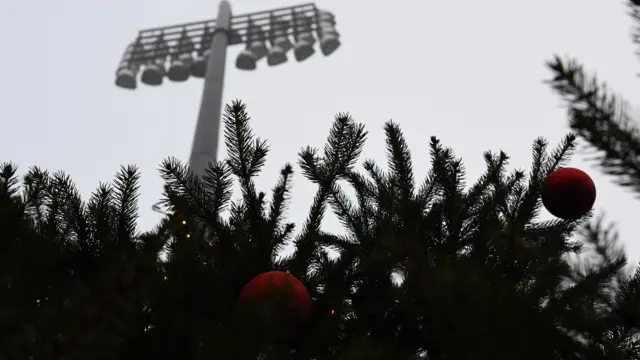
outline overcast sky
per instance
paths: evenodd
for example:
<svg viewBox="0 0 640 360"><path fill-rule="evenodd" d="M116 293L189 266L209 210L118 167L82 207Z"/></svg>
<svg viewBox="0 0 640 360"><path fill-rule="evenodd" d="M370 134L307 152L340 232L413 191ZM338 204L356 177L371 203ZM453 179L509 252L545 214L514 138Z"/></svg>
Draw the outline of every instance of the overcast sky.
<svg viewBox="0 0 640 360"><path fill-rule="evenodd" d="M531 144L535 137L544 136L554 144L567 132L565 113L558 98L542 82L549 74L543 63L554 53L575 55L631 101L636 100L638 64L629 40L630 21L621 1L581 0L547 0L529 1L495 0L424 1L412 0L318 0L317 6L335 13L344 46L330 57L318 55L302 63L291 62L272 69L261 63L255 72L244 72L233 67L240 46L230 49L226 76L225 103L239 97L247 103L257 134L268 139L272 149L264 173L256 182L260 189L270 190L277 178L279 169L286 162L296 163L298 150L305 145L322 146L335 112L348 112L367 125L370 135L363 157L385 161L382 124L390 118L401 123L413 152L416 173L420 179L428 170L428 138L434 134L466 161L469 179L474 181L484 169L482 152L489 149L508 151L514 167L529 167ZM71 174L86 197L103 181L111 180L122 164L137 164L142 170L141 229L150 229L159 218L150 208L158 200L162 186L156 168L168 155L188 159L203 81L194 79L182 84L169 83L157 88L142 86L132 92L114 87L114 72L126 44L133 40L139 29L214 18L218 6L215 0L114 0L109 1L51 0L0 2L0 43L4 47L0 59L0 122L5 133L0 142L0 161L16 161L23 171L34 164L53 171L61 169ZM633 260L640 259L637 225L640 202L576 157L573 164L591 173L599 189L596 207L618 222L621 234ZM297 173L289 215L298 225L305 219L315 188ZM235 15L298 3L294 0L237 0L232 4ZM330 231L340 227L331 216L324 223Z"/></svg>

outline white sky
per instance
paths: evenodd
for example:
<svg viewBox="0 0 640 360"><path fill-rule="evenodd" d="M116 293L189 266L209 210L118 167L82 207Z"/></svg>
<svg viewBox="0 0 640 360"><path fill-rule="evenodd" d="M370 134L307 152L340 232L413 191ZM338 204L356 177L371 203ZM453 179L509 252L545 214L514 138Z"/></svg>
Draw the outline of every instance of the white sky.
<svg viewBox="0 0 640 360"><path fill-rule="evenodd" d="M484 169L482 151L504 149L512 158L512 166L529 167L531 141L542 135L555 144L567 131L565 114L557 97L541 81L550 76L543 63L555 52L576 56L633 102L638 68L629 39L630 22L620 1L574 0L515 1L511 0L457 1L377 0L317 0L317 6L335 13L344 46L329 58L318 55L300 64L292 62L273 69L262 63L256 72L243 72L233 67L240 45L230 50L224 102L239 98L247 102L256 133L268 139L272 149L264 172L257 182L259 188L270 191L284 162L296 163L298 150L304 145L322 146L335 113L347 111L369 127L370 137L363 156L385 162L383 124L390 117L401 124L413 152L416 173L420 179L428 170L428 138L434 134L466 161L469 180L474 181ZM202 85L201 79L154 88L141 86L134 93L114 87L114 72L124 47L135 37L139 29L214 18L217 7L215 0L139 0L133 1L36 0L0 2L0 43L3 47L0 64L3 74L0 84L0 117L4 134L0 143L0 160L17 162L23 171L34 164L53 171L62 169L71 174L86 197L103 181L111 180L121 164L137 164L142 170L141 229L150 229L159 217L149 209L158 200L162 185L156 169L167 155L188 159ZM632 259L639 260L640 246L633 224L640 209L640 203L576 157L572 165L588 170L598 185L597 209L606 209L610 219L617 221ZM316 189L297 173L289 216L299 225L303 220ZM238 0L231 4L237 14L299 3L293 0ZM340 229L334 217L324 221L329 230Z"/></svg>

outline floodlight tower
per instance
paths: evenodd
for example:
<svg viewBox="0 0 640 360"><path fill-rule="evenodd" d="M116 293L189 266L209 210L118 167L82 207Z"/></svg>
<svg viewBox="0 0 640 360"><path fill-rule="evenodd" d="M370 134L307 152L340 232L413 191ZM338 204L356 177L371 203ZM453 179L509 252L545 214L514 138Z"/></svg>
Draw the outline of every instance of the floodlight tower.
<svg viewBox="0 0 640 360"><path fill-rule="evenodd" d="M265 57L268 65L277 66L288 61L287 53L292 50L297 61L304 61L314 54L314 47L317 37L321 52L326 56L332 54L340 45L340 36L335 27L335 17L331 13L317 9L313 3L269 10L234 16L229 3L224 0L220 2L217 19L151 29L141 30L136 38L126 49L116 72L115 85L125 89L136 89L138 74L142 83L153 86L161 86L165 77L174 82L185 82L189 77L204 78L204 85L189 163L193 173L202 175L209 163L217 161L217 151L219 138L227 46L245 43L245 48L236 58L236 66L243 70L255 70L259 60Z"/></svg>

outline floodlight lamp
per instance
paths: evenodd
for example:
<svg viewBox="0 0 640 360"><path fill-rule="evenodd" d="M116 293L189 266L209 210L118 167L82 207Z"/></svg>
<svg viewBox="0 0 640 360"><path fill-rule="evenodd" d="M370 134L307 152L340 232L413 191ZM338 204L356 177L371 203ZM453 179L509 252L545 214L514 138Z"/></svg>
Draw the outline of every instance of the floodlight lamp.
<svg viewBox="0 0 640 360"><path fill-rule="evenodd" d="M206 74L207 64L210 52L210 49L206 49L203 54L199 57L193 60L190 67L190 72L192 76L200 78L204 78Z"/></svg>
<svg viewBox="0 0 640 360"><path fill-rule="evenodd" d="M256 69L256 57L252 50L248 49L244 49L238 56L236 60L236 67L242 70L252 70Z"/></svg>
<svg viewBox="0 0 640 360"><path fill-rule="evenodd" d="M152 86L158 86L162 84L164 75L165 75L164 63L160 64L158 60L157 62L152 62L146 65L144 70L141 76L141 80L144 84Z"/></svg>
<svg viewBox="0 0 640 360"><path fill-rule="evenodd" d="M116 75L116 79L115 83L118 87L126 89L132 89L130 90L136 89L137 83L136 79L138 70L137 68L122 67L117 70Z"/></svg>
<svg viewBox="0 0 640 360"><path fill-rule="evenodd" d="M273 42L273 46L278 46L283 50L281 51L287 52L292 49L293 45L287 36L285 35L286 36L276 37Z"/></svg>
<svg viewBox="0 0 640 360"><path fill-rule="evenodd" d="M278 46L273 46L269 51L269 53L267 57L267 62L269 66L276 66L284 63L288 61L286 53L282 47Z"/></svg>
<svg viewBox="0 0 640 360"><path fill-rule="evenodd" d="M320 38L320 44L321 52L326 56L330 55L334 52L339 48L341 44L340 41L339 36L336 32L336 34L328 34Z"/></svg>
<svg viewBox="0 0 640 360"><path fill-rule="evenodd" d="M332 21L331 22L321 16L320 21L318 28L318 33L320 42L320 46L322 53L326 56L330 55L338 49L341 43L339 39L340 35L336 30L334 24L336 23Z"/></svg>
<svg viewBox="0 0 640 360"><path fill-rule="evenodd" d="M253 25L250 25L247 30L247 49L250 50L256 60L260 59L267 55L268 51L267 47L265 43L265 35L261 27Z"/></svg>
<svg viewBox="0 0 640 360"><path fill-rule="evenodd" d="M195 77L202 78L204 77L206 73L207 63L207 59L203 57L199 57L195 59L194 60L190 66L190 74Z"/></svg>
<svg viewBox="0 0 640 360"><path fill-rule="evenodd" d="M305 16L295 16L295 24L294 35L296 42L294 45L294 54L297 61L303 61L313 55L315 51L313 47L315 43L315 39L312 34L311 19Z"/></svg>
<svg viewBox="0 0 640 360"><path fill-rule="evenodd" d="M264 41L260 41L258 42L254 42L249 45L248 50L250 50L256 59L257 60L258 60L264 57L268 54L268 49Z"/></svg>
<svg viewBox="0 0 640 360"><path fill-rule="evenodd" d="M270 27L271 27L270 35L271 45L275 47L275 46L279 46L284 53L288 52L293 46L288 37L288 29L290 26L289 22L285 20L272 20Z"/></svg>
<svg viewBox="0 0 640 360"><path fill-rule="evenodd" d="M318 14L318 22L321 23L329 24L333 26L335 26L336 25L335 16L331 13L327 11L319 11Z"/></svg>
<svg viewBox="0 0 640 360"><path fill-rule="evenodd" d="M128 45L122 57L116 73L116 80L115 82L116 86L126 89L135 89L137 85L137 78L139 70L139 66L138 63L133 61L134 53L139 51L141 47L138 41L136 41Z"/></svg>
<svg viewBox="0 0 640 360"><path fill-rule="evenodd" d="M156 86L161 85L164 77L166 73L165 69L165 65L169 51L167 44L164 40L163 36L159 36L155 42L150 46L150 56L141 77L141 81L147 85Z"/></svg>
<svg viewBox="0 0 640 360"><path fill-rule="evenodd" d="M297 61L303 61L307 59L312 56L315 52L313 45L315 41L311 36L311 40L301 37L294 46L294 55Z"/></svg>
<svg viewBox="0 0 640 360"><path fill-rule="evenodd" d="M211 43L213 38L213 32L207 27L205 27L203 34L201 38L199 46L198 55L192 62L190 66L190 72L192 76L196 77L201 78L205 77L206 73L208 59L210 52Z"/></svg>
<svg viewBox="0 0 640 360"><path fill-rule="evenodd" d="M190 74L190 66L193 61L193 53L195 50L195 45L192 40L188 35L187 31L184 29L172 56L172 59L167 76L172 81L180 82L188 80Z"/></svg>
<svg viewBox="0 0 640 360"><path fill-rule="evenodd" d="M179 58L175 58L171 63L168 71L167 76L171 81L177 82L181 82L185 81L189 78L190 74L190 69L186 62Z"/></svg>

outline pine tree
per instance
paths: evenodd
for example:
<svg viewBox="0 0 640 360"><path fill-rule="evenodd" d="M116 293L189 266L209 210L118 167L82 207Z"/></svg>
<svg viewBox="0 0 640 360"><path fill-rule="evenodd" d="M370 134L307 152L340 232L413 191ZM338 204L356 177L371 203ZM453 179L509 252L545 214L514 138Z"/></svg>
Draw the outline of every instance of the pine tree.
<svg viewBox="0 0 640 360"><path fill-rule="evenodd" d="M582 242L571 237L585 219L538 221L541 185L548 173L563 165L574 150L576 137L568 135L553 151L542 138L533 142L533 163L528 171L509 170L507 154L485 152L486 171L474 184L466 185L463 162L435 138L431 139L431 169L424 181L416 182L410 152L397 123L386 123L388 170L382 170L374 161L364 161L360 172L356 166L367 134L363 126L346 114L337 114L323 151L309 147L300 151L298 165L305 177L318 187L306 221L297 233L284 217L290 193L293 167L286 163L269 199L255 188L254 179L260 172L269 149L266 143L253 135L244 103L236 102L226 108L224 133L229 159L210 166L205 175L198 178L176 159L167 159L159 169L166 183L163 203L168 215L155 231L139 235L135 227L139 172L133 167L123 168L112 185L102 185L85 204L69 178L60 172L52 175L34 168L25 176L21 193L14 164L4 165L0 186L2 245L2 323L1 357L8 359L354 359L639 359L638 334L640 275L624 276L625 257L598 227L587 227ZM254 275L274 269L289 272L303 281L314 299L312 322L292 336L248 332L236 312L239 291ZM346 235L329 234L321 229L322 217L331 209L346 228ZM281 249L290 239L296 247L291 257L277 257ZM240 183L242 199L231 203L233 181ZM169 256L163 261L158 255L164 246ZM346 185L354 189L355 197L346 196ZM328 257L327 248L338 252L338 258ZM598 262L585 260L599 254ZM586 261L571 261L572 254Z"/></svg>
<svg viewBox="0 0 640 360"><path fill-rule="evenodd" d="M614 177L615 182L637 193L640 192L640 132L637 125L630 113L630 103L621 96L612 92L606 83L602 82L594 75L590 75L576 58L563 58L556 56L546 64L554 76L547 81L550 85L567 104L568 108L569 125L572 130L589 144L597 153L594 159L602 168L605 173ZM640 46L640 4L630 1L628 7L634 23L632 39L635 44Z"/></svg>

